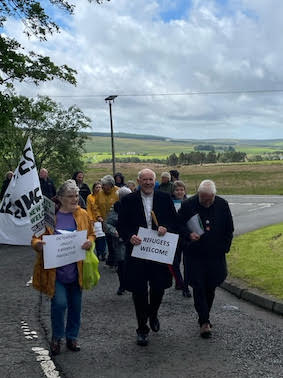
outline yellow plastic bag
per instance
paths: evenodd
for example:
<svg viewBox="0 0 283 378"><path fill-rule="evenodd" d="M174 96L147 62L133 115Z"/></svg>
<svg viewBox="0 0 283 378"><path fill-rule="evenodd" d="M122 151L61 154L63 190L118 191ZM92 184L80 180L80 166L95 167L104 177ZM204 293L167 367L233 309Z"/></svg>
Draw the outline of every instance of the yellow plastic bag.
<svg viewBox="0 0 283 378"><path fill-rule="evenodd" d="M98 269L99 261L97 257L94 252L95 243L93 243L93 245L90 249L86 251L86 257L84 261L83 262L83 289L87 289L87 290L91 289L95 286L96 286L100 278L100 274Z"/></svg>

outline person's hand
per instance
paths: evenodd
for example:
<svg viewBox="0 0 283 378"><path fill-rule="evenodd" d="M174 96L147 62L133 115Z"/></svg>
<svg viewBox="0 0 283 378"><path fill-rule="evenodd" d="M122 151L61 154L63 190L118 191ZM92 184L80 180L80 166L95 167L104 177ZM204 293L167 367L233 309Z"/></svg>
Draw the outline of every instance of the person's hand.
<svg viewBox="0 0 283 378"><path fill-rule="evenodd" d="M103 218L100 216L98 217L97 218L98 223L99 222L103 222Z"/></svg>
<svg viewBox="0 0 283 378"><path fill-rule="evenodd" d="M132 237L130 239L130 243L133 245L140 245L142 241L142 239L136 235L132 235Z"/></svg>
<svg viewBox="0 0 283 378"><path fill-rule="evenodd" d="M85 241L81 247L82 249L87 250L91 248L92 244L92 242L88 240L86 241Z"/></svg>
<svg viewBox="0 0 283 378"><path fill-rule="evenodd" d="M167 228L162 226L159 226L157 232L158 232L158 236L164 236L166 234L167 230Z"/></svg>
<svg viewBox="0 0 283 378"><path fill-rule="evenodd" d="M198 233L192 232L189 236L192 241L198 241L200 239L200 235L196 234Z"/></svg>
<svg viewBox="0 0 283 378"><path fill-rule="evenodd" d="M44 245L47 243L41 240L40 240L36 243L35 248L35 250L38 252L42 252L43 250L43 245Z"/></svg>
<svg viewBox="0 0 283 378"><path fill-rule="evenodd" d="M117 237L118 239L119 235L119 234L116 230L115 233L115 237Z"/></svg>

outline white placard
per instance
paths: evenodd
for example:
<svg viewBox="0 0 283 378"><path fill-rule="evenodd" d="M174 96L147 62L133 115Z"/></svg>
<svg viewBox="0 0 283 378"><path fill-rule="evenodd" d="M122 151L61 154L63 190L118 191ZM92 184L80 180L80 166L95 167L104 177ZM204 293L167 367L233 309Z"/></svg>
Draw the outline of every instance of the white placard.
<svg viewBox="0 0 283 378"><path fill-rule="evenodd" d="M157 231L150 229L140 227L138 232L138 236L142 239L142 244L134 246L132 253L133 257L160 262L161 263L172 264L173 262L179 236L178 234L171 233L167 232L164 236L158 236Z"/></svg>
<svg viewBox="0 0 283 378"><path fill-rule="evenodd" d="M44 211L45 225L49 227L53 232L55 228L55 204L52 200L45 196L43 196L44 201L43 203L44 207Z"/></svg>
<svg viewBox="0 0 283 378"><path fill-rule="evenodd" d="M81 248L83 244L87 239L87 229L82 231L72 232L67 234L47 235L43 235L43 240L46 244L43 246L44 268L45 269L55 268L67 265L85 259L86 251Z"/></svg>
<svg viewBox="0 0 283 378"><path fill-rule="evenodd" d="M200 236L205 233L204 232L202 222L200 217L199 214L196 214L190 218L187 222L187 226L190 232L194 232L198 234Z"/></svg>
<svg viewBox="0 0 283 378"><path fill-rule="evenodd" d="M95 222L94 224L94 228L95 234L97 238L100 237L101 237L105 236L105 232L104 234L102 227L102 223L100 222Z"/></svg>

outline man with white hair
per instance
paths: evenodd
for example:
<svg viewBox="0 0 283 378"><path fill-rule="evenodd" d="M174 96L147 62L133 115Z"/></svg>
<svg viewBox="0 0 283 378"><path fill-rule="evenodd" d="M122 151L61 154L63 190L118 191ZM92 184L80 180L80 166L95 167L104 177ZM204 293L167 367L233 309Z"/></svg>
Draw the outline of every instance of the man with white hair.
<svg viewBox="0 0 283 378"><path fill-rule="evenodd" d="M149 318L149 324L152 331L158 332L160 328L158 316L158 311L164 294L164 290L172 286L172 277L168 265L148 260L137 258L131 256L132 250L135 245L139 245L142 241L138 234L139 227L149 228L157 230L160 236L164 235L168 231L173 232L176 226L176 211L172 200L169 194L159 191L154 191L156 175L151 169L144 169L138 173L139 190L129 194L121 200L121 205L118 216L118 230L119 234L126 243L126 262L125 289L132 292L138 325L137 332L137 344L145 347L148 343L148 338L149 328L147 324ZM150 288L148 293L148 284Z"/></svg>
<svg viewBox="0 0 283 378"><path fill-rule="evenodd" d="M198 316L198 320L200 328L200 336L204 338L211 337L210 311L213 303L216 287L220 285L225 279L227 275L226 255L229 251L231 244L234 230L232 217L228 203L226 200L216 195L216 187L213 181L209 180L203 180L199 186L197 194L182 202L181 208L178 213L178 220L180 227L180 233L185 240L184 249L185 262L187 267L189 283L193 290L194 303ZM186 224L195 214L198 217L204 231L202 234Z"/></svg>

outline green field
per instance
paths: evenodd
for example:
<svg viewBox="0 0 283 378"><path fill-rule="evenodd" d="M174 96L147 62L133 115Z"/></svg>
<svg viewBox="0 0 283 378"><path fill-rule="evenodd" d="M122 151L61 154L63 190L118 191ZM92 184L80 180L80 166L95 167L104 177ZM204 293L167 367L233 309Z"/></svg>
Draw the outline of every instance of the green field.
<svg viewBox="0 0 283 378"><path fill-rule="evenodd" d="M234 278L238 278L244 282L250 287L258 288L267 294L272 295L283 300L283 277L282 273L283 269L283 223L267 227L236 237L233 241L231 251L227 256L230 275Z"/></svg>
<svg viewBox="0 0 283 378"><path fill-rule="evenodd" d="M255 155L267 153L272 153L283 150L283 140L266 141L262 141L216 140L190 140L186 141L182 140L173 140L171 139L165 140L139 139L115 137L115 155L118 157L137 157L144 160L153 158L166 159L170 154L174 153L178 154L182 152L187 153L194 151L194 146L201 144L213 144L217 152L223 152L220 147L232 145L236 151L244 152L249 155ZM111 141L110 137L102 136L89 136L89 137L85 145L86 151L85 158L89 163L91 162L95 163L111 157Z"/></svg>

